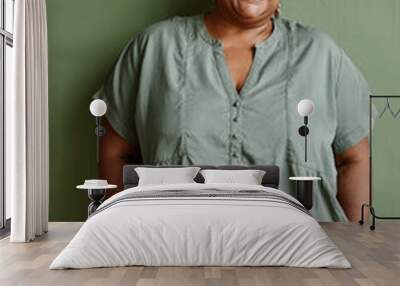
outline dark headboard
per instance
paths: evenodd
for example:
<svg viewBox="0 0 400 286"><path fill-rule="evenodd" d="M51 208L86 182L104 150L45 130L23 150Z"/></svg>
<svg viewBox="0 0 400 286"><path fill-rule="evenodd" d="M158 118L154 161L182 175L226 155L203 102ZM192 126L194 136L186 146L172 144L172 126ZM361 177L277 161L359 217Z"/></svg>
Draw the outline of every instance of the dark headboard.
<svg viewBox="0 0 400 286"><path fill-rule="evenodd" d="M272 166L264 166L260 165L254 166L238 166L234 165L224 166L217 166L195 165L203 169L213 169L230 170L251 169L262 170L267 171L263 178L262 183L263 186L270 187L278 189L279 185L279 167L271 165ZM123 179L124 189L134 187L138 185L139 178L135 170L136 167L155 167L153 168L162 167L166 167L170 168L179 167L184 167L182 166L163 166L141 165L125 165L123 168ZM200 173L195 177L195 181L199 183L203 183L204 179Z"/></svg>

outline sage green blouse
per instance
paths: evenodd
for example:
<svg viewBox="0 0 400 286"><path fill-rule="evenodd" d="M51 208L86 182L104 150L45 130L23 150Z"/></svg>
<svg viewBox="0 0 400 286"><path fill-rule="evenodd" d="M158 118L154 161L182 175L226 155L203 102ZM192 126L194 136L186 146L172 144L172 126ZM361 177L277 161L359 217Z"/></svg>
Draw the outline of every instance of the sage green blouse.
<svg viewBox="0 0 400 286"><path fill-rule="evenodd" d="M280 189L293 195L296 186L287 179L291 176L321 176L322 180L315 189L315 200L312 214L321 221L346 220L346 216L337 199L334 153L341 153L368 136L368 86L361 74L342 50L323 32L280 18L274 20L274 31L268 39L256 45L254 61L243 88L237 93L225 61L222 44L209 35L202 16L178 17L152 25L128 44L96 96L106 101L108 105L107 118L114 129L130 143L139 146L144 163L164 165L177 164L189 165L194 164L219 165L225 164L244 165L263 165L276 164L281 168ZM308 162L304 162L304 139L298 135L298 129L304 121L297 113L297 103L306 97L315 103L315 112L310 116L309 153Z"/></svg>

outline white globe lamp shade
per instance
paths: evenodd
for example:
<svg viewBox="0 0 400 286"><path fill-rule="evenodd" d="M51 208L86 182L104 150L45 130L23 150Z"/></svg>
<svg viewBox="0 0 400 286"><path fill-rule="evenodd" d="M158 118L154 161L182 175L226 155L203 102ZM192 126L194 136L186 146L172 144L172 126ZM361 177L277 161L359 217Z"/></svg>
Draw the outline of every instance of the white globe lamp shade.
<svg viewBox="0 0 400 286"><path fill-rule="evenodd" d="M92 115L96 117L100 117L104 115L105 114L107 110L107 106L105 102L103 100L99 99L95 99L90 103L90 107L89 108Z"/></svg>
<svg viewBox="0 0 400 286"><path fill-rule="evenodd" d="M297 109L299 114L304 117L312 114L314 110L314 105L313 101L312 101L308 99L302 99L298 104Z"/></svg>

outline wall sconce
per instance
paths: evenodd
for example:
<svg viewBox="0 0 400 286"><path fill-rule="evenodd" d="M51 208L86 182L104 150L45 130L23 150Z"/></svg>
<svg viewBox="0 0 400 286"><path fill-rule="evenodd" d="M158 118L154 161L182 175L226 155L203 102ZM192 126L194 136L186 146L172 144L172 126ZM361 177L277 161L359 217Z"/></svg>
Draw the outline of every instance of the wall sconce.
<svg viewBox="0 0 400 286"><path fill-rule="evenodd" d="M304 125L300 127L298 131L300 136L303 136L305 139L305 162L307 162L307 137L310 131L308 127L308 116L312 114L314 110L314 102L308 99L302 99L298 104L297 108L299 115L304 117Z"/></svg>
<svg viewBox="0 0 400 286"><path fill-rule="evenodd" d="M105 115L107 110L107 105L103 100L99 99L94 99L90 104L89 108L90 112L96 119L96 125L95 132L97 139L97 162L99 165L99 147L100 137L105 135L106 131L105 127L101 125L101 117Z"/></svg>

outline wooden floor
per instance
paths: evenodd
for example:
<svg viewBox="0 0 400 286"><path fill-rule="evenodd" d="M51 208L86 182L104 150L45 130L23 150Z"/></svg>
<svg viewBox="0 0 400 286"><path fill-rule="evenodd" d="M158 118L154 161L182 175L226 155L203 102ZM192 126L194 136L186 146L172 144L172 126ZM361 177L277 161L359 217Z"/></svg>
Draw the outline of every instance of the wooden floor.
<svg viewBox="0 0 400 286"><path fill-rule="evenodd" d="M132 285L143 286L164 285L168 286L191 285L225 285L230 286L241 285L245 286L278 285L380 285L385 286L400 285L400 223L379 223L375 232L371 232L366 225L362 227L356 224L345 224L335 223L322 225L353 265L351 270L326 269L308 269L277 267L138 267L110 268L79 270L48 270L48 266L81 226L81 223L50 223L49 233L43 237L29 244L10 244L7 238L0 241L0 286L35 285L69 286L82 285Z"/></svg>

